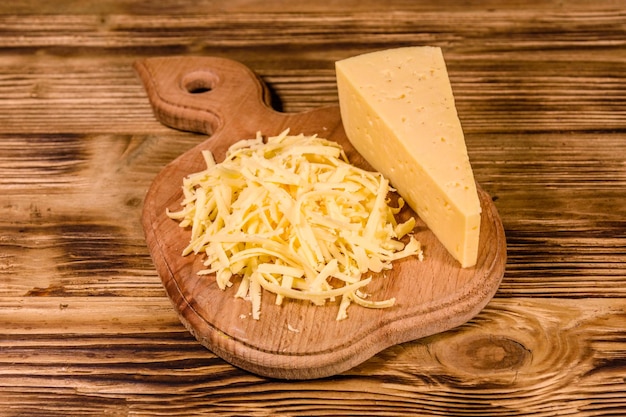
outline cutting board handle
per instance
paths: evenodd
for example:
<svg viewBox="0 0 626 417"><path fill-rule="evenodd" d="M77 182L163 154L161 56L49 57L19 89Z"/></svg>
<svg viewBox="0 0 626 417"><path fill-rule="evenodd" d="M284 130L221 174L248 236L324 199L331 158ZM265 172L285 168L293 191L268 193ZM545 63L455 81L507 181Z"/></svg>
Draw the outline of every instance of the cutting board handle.
<svg viewBox="0 0 626 417"><path fill-rule="evenodd" d="M225 127L226 123L238 125L232 128L255 132L262 120L266 125L268 120L281 118L280 113L271 108L271 96L266 86L258 76L246 66L236 61L218 57L157 57L135 61L134 67L145 87L156 118L165 125L176 129L214 135Z"/></svg>

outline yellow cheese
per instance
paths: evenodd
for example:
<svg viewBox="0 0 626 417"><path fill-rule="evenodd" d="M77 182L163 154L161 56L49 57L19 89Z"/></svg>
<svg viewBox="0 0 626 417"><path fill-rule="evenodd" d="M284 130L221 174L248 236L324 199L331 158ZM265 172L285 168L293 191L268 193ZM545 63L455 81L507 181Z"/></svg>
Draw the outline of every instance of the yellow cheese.
<svg viewBox="0 0 626 417"><path fill-rule="evenodd" d="M476 187L442 52L438 47L407 47L370 53L336 62L337 80L341 115L348 138L355 148L374 168L388 178L393 186L427 225L451 254L465 267L474 266L477 260L481 210Z"/></svg>
<svg viewBox="0 0 626 417"><path fill-rule="evenodd" d="M208 169L189 175L183 182L184 200L180 212L166 212L172 218L180 221L180 227L191 227L190 243L182 255L204 253L206 257L201 275L214 274L218 286L223 290L232 285L231 279L236 275L242 277L235 297L248 298L252 305L252 318L260 319L262 289L276 294L276 304L281 304L284 298L307 300L319 305L336 298L341 300L337 320L347 318L347 308L351 302L370 308L382 308L394 305L394 299L377 301L367 300L361 291L371 280L370 273L391 269L393 260L411 256L422 257L420 245L410 233L415 224L414 218L398 225L394 217L399 210L388 205L389 182L379 173L366 171L349 164L341 147L336 143L312 136L290 136L286 130L280 135L264 140L259 134L256 139L237 142L228 151L224 161L217 164L209 151L203 153ZM409 237L407 245L398 240L408 233Z"/></svg>

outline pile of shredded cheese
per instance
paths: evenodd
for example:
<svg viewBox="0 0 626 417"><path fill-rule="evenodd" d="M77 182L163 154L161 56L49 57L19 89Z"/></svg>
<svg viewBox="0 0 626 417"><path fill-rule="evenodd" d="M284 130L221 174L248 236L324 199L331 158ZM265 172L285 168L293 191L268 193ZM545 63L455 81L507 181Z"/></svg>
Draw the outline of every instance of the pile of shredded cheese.
<svg viewBox="0 0 626 417"><path fill-rule="evenodd" d="M259 320L262 289L276 294L276 303L281 304L284 298L308 300L317 305L340 299L337 321L347 317L347 309L351 302L370 308L382 308L394 305L395 298L379 301L368 300L361 289L372 280L370 271L376 273L392 268L392 261L412 255L422 259L420 244L411 234L407 245L399 241L414 228L415 218L398 225L394 217L405 203L400 199L396 208L389 207L388 193L393 190L386 179L379 173L365 171L350 164L342 148L336 143L315 136L291 135L286 131L264 142L260 133L253 139L239 141L230 147L223 162L217 164L209 151L202 152L208 168L184 178L182 210L175 212L166 211L168 216L180 221L180 227L191 227L190 243L182 255L205 253L205 267L199 274L215 274L217 285L223 290L232 285L231 277L238 275L241 279L235 297L249 299L252 304L252 317Z"/></svg>

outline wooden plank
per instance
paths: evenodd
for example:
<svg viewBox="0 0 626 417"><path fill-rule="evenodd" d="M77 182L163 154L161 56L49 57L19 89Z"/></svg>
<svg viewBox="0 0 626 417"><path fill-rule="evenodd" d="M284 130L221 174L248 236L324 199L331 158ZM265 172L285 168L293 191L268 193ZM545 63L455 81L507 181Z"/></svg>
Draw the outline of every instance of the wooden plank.
<svg viewBox="0 0 626 417"><path fill-rule="evenodd" d="M274 12L213 13L173 16L169 14L154 15L110 14L58 14L0 15L0 24L7 29L1 38L6 52L12 49L16 51L45 49L47 54L65 57L119 55L185 54L210 55L212 51L222 54L226 52L233 58L243 57L250 66L260 61L270 64L266 57L273 56L285 69L299 64L293 55L299 55L307 62L316 62L329 58L333 60L375 48L414 44L435 44L452 53L484 58L485 54L502 56L533 52L535 61L541 60L557 51L571 51L575 48L585 47L588 56L585 62L594 60L597 55L624 44L624 11L618 8L607 11L600 8L596 10L571 10L564 14L561 10L526 9L515 12L496 10L489 11L481 10L430 11L426 12L400 9L389 13L354 11L350 12L332 11L305 13ZM298 48L290 47L296 41Z"/></svg>
<svg viewBox="0 0 626 417"><path fill-rule="evenodd" d="M0 291L5 294L108 294L127 295L137 290L140 282L151 295L161 291L148 257L139 223L140 210L145 190L161 167L205 137L165 130L163 135L116 134L96 135L1 135L0 146L1 225L5 233L1 242L0 273L6 284ZM623 278L626 253L623 241L625 210L623 192L626 175L621 154L613 151L624 141L621 134L552 133L528 135L510 134L470 135L468 141L477 179L496 199L496 205L503 219L509 247L509 262L499 295L556 295L569 297L600 296L606 289L624 294ZM114 185L114 189L104 194L100 190ZM41 192L47 193L44 201L38 197ZM56 271L52 279L45 271Z"/></svg>
<svg viewBox="0 0 626 417"><path fill-rule="evenodd" d="M547 132L604 131L621 132L626 92L620 79L626 76L624 67L613 62L619 55L608 52L597 57L598 62L591 62L582 67L574 67L563 62L567 57L546 56L544 62L533 62L532 53L524 59L516 58L514 62L519 68L500 66L499 62L510 57L492 57L489 65L484 64L479 68L471 61L451 53L448 61L452 83L461 119L468 134ZM53 60L44 62L34 59L19 60L2 68L0 92L5 99L0 103L0 132L13 133L26 131L40 133L89 133L142 132L166 133L166 129L154 121L145 93L131 67L134 58L73 59L71 65ZM299 112L327 105L337 105L334 71L327 69L302 69L280 70L258 63L254 68L267 82L277 98L279 109L289 112ZM10 116L13 111L20 113L20 120ZM532 64L533 71L526 70Z"/></svg>
<svg viewBox="0 0 626 417"><path fill-rule="evenodd" d="M116 301L106 297L2 297L0 301L0 310L5 323L11 323L0 342L3 354L0 358L0 409L16 403L38 415L57 415L59 409L71 414L97 413L110 408L112 413L132 410L132 414L200 415L205 412L232 414L255 412L296 415L356 413L366 413L374 407L380 415L403 415L419 412L458 415L477 412L483 415L547 415L558 413L586 416L618 410L626 393L624 374L626 343L623 332L626 318L621 299L556 300L552 299L494 299L479 316L467 324L439 335L387 349L362 365L337 377L307 382L283 382L254 376L228 365L197 344L181 327L164 298L120 297Z"/></svg>
<svg viewBox="0 0 626 417"><path fill-rule="evenodd" d="M245 12L249 13L270 12L284 12L299 13L328 12L330 8L326 2L310 2L304 3L287 0L274 0L270 2L259 0L234 0L226 2L217 2L213 0L176 0L172 6L127 0L111 0L101 1L96 4L77 2L70 0L61 0L52 4L40 2L36 0L22 0L16 4L0 4L0 14L32 14L34 10L44 15L66 14L92 14L125 13L148 15L167 13L176 16L203 13L227 13ZM350 12L374 10L379 13L390 12L400 10L423 11L488 11L499 10L514 12L530 9L541 11L564 11L587 10L594 11L619 9L622 5L619 0L606 0L592 4L583 0L569 1L565 4L558 0L519 0L503 2L498 0L465 1L461 3L432 0L424 0L417 2L406 0L391 0L383 3L375 0L347 0L332 4L332 11Z"/></svg>

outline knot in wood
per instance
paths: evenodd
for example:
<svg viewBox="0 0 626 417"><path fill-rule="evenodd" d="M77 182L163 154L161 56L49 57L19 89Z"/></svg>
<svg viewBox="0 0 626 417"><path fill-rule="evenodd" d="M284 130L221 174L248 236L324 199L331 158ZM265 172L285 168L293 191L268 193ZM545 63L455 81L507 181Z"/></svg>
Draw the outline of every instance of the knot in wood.
<svg viewBox="0 0 626 417"><path fill-rule="evenodd" d="M526 361L529 355L529 351L520 343L507 337L489 336L475 339L469 343L459 352L461 357L466 359L468 365L478 370L511 370L520 368Z"/></svg>
<svg viewBox="0 0 626 417"><path fill-rule="evenodd" d="M463 373L478 374L495 374L515 372L527 364L531 356L530 351L521 343L508 337L495 335L478 335L461 339L445 346L437 356L440 362L450 368L454 368Z"/></svg>

